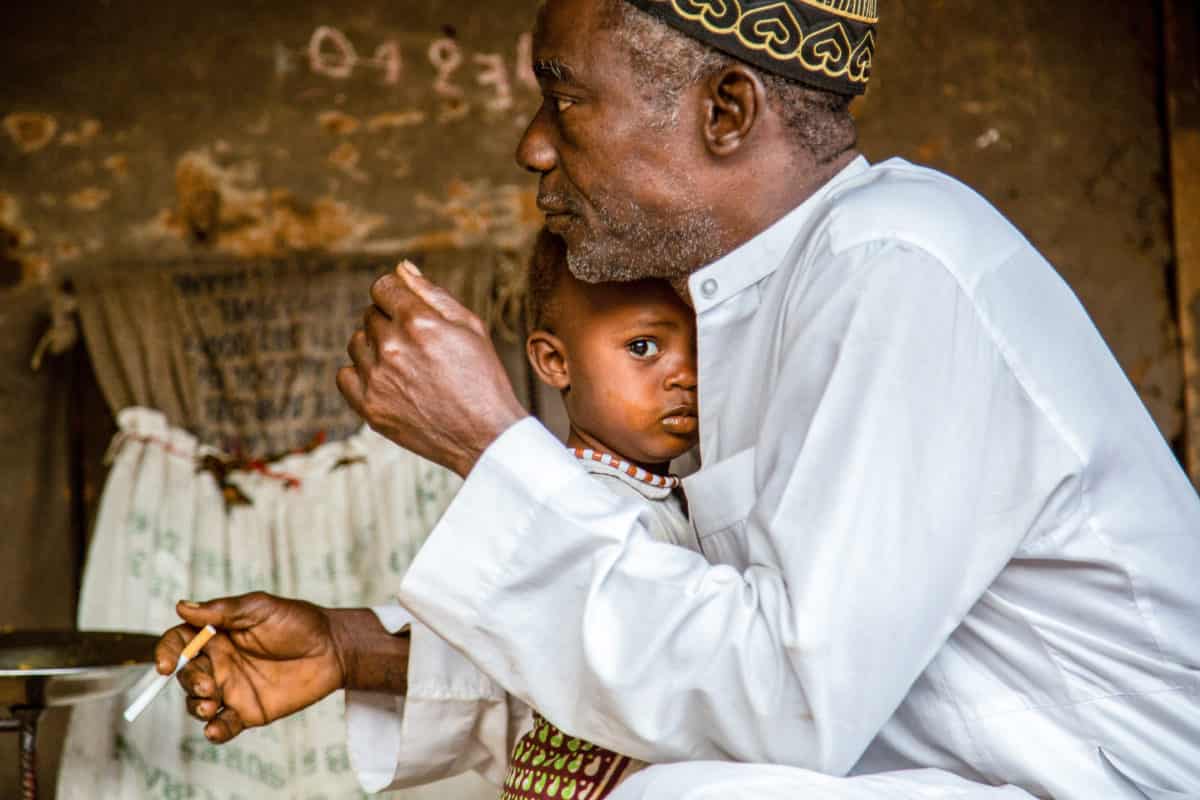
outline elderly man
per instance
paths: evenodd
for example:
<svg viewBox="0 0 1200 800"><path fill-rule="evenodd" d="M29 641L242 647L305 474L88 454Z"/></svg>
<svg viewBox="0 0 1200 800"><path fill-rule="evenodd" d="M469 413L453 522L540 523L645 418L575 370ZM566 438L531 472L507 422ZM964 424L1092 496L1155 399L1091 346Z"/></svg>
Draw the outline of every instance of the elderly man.
<svg viewBox="0 0 1200 800"><path fill-rule="evenodd" d="M589 281L666 277L694 306L698 325L702 469L684 483L701 555L651 543L633 506L597 486L543 427L521 410L479 322L438 288L404 268L380 280L338 386L372 427L468 478L401 585L397 607L332 611L260 595L179 607L190 625L212 622L228 630L180 678L214 742L291 712L340 687L354 688L349 711L352 752L367 788L406 784L469 768L496 771L525 722L524 702L572 733L655 765L620 787L615 798L1197 797L1200 787L1200 502L1111 354L1070 291L1027 241L981 198L943 175L896 160L873 166L857 155L848 99L864 89L874 46L875 0L550 0L539 17L534 60L545 101L519 144L518 161L541 176L539 203L567 244L571 271ZM159 668L169 667L190 627L164 636Z"/></svg>

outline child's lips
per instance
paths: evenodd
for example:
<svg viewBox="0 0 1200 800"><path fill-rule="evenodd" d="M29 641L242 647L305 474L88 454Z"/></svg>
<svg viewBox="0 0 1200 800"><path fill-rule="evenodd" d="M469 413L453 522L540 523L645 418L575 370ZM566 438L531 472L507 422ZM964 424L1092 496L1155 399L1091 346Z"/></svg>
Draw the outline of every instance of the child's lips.
<svg viewBox="0 0 1200 800"><path fill-rule="evenodd" d="M698 429L698 419L694 409L681 407L669 411L662 417L661 422L665 430L673 434L690 436L695 434Z"/></svg>

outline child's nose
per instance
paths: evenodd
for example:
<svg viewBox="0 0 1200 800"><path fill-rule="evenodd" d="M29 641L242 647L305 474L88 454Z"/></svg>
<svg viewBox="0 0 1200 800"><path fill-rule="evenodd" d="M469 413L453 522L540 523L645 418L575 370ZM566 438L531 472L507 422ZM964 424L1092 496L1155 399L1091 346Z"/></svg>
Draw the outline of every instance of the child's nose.
<svg viewBox="0 0 1200 800"><path fill-rule="evenodd" d="M671 389L682 389L688 391L695 391L698 383L695 364L688 358L673 364L667 375L666 388Z"/></svg>

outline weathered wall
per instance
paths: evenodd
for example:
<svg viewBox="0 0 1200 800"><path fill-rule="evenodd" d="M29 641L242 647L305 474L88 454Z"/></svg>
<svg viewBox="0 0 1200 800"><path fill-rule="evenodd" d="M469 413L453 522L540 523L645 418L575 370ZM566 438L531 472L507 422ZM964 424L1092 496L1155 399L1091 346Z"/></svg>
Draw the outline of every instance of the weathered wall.
<svg viewBox="0 0 1200 800"><path fill-rule="evenodd" d="M47 287L74 276L195 256L253 259L315 249L387 261L399 252L422 251L431 263L454 264L456 252L492 264L487 254L520 251L537 225L532 180L515 167L510 153L538 97L523 67L534 0L487 2L331 0L297 4L277 0L141 3L130 0L90 3L60 1L7 7L0 43L0 402L0 515L0 624L64 624L70 622L74 574L68 491L67 369L53 359L39 376L27 371L28 356L45 325ZM873 88L858 108L864 149L874 160L896 154L940 167L973 185L1011 216L1073 284L1169 439L1181 432L1180 357L1168 294L1170 261L1158 85L1159 37L1153 3L1089 2L887 0ZM12 752L0 738L0 786L5 786ZM93 409L85 423L104 432L111 423Z"/></svg>
<svg viewBox="0 0 1200 800"><path fill-rule="evenodd" d="M536 93L519 57L528 46L529 1L472 5L443 2L384 4L362 0L303 4L222 2L157 6L120 0L108 4L68 3L12 9L0 63L6 77L0 171L18 227L27 272L68 271L126 257L141 260L185 252L188 241L247 258L318 247L342 251L389 253L481 243L518 244L533 216L527 185L511 159L512 142Z"/></svg>
<svg viewBox="0 0 1200 800"><path fill-rule="evenodd" d="M1163 4L1164 33L1165 91L1170 151L1177 306L1180 323L1186 389L1185 408L1185 450L1193 481L1200 487L1200 7L1192 0L1165 0Z"/></svg>

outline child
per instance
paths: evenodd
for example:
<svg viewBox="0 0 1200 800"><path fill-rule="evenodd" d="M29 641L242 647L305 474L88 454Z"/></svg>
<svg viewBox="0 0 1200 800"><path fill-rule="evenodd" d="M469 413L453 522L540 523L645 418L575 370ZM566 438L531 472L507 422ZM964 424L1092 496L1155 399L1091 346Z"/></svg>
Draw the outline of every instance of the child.
<svg viewBox="0 0 1200 800"><path fill-rule="evenodd" d="M668 473L669 463L693 447L698 437L694 315L665 281L647 280L629 283L587 284L573 277L567 269L563 241L543 229L538 239L529 272L527 356L538 378L561 392L571 426L567 442L586 470L615 493L636 499L648 507L649 532L658 541L692 547L693 537L678 493L679 479ZM515 744L500 800L547 798L566 800L602 800L623 779L645 764L570 736L534 712L534 728Z"/></svg>

